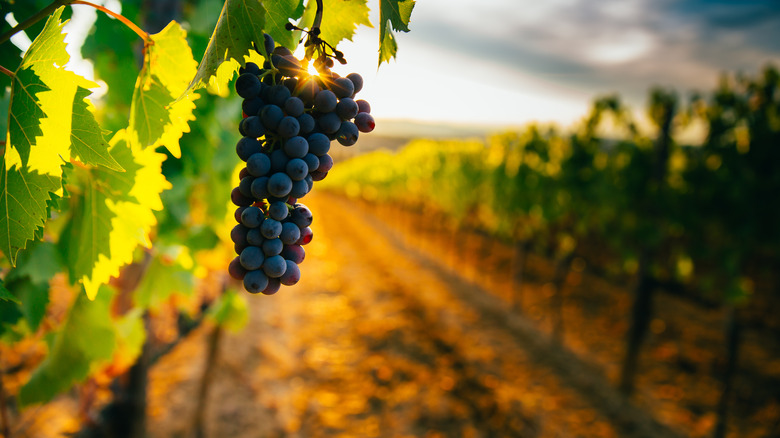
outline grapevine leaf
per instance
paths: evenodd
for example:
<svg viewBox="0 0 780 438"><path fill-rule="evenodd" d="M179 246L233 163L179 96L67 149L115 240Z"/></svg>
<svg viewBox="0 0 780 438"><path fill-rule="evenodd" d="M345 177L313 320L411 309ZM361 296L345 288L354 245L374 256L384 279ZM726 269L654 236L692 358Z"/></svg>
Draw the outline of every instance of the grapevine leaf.
<svg viewBox="0 0 780 438"><path fill-rule="evenodd" d="M291 19L296 20L300 18L304 11L303 0L277 0L270 8L266 8L265 23L265 32L271 35L275 42L292 50L298 45L296 34L286 29L285 26ZM342 3L353 3L352 1Z"/></svg>
<svg viewBox="0 0 780 438"><path fill-rule="evenodd" d="M197 71L197 65L186 39L186 33L177 22L172 22L160 32L150 36L152 42L147 47L143 68L138 77L131 106L130 131L137 135L137 141L143 146L155 147L163 145L177 158L181 156L179 140L183 133L189 132L188 122L194 120L193 111L195 107L194 100L199 97L194 93L174 101L175 97L182 94Z"/></svg>
<svg viewBox="0 0 780 438"><path fill-rule="evenodd" d="M8 131L8 119L9 113L10 95L5 87L0 86L0 138L7 141Z"/></svg>
<svg viewBox="0 0 780 438"><path fill-rule="evenodd" d="M132 101L129 128L131 132L135 133L137 142L145 147L151 146L163 136L165 126L171 123L171 115L166 106L174 98L155 76L146 76L142 73L138 78L139 82L136 86Z"/></svg>
<svg viewBox="0 0 780 438"><path fill-rule="evenodd" d="M20 303L19 299L6 289L3 283L3 279L0 279L0 300L6 301L9 302L13 302L17 304L21 304Z"/></svg>
<svg viewBox="0 0 780 438"><path fill-rule="evenodd" d="M26 166L29 159L30 152L38 137L42 136L41 121L46 116L38 99L38 94L50 89L30 67L18 69L13 79L11 90L11 100L8 125L8 135L9 147L15 148L20 156L22 165Z"/></svg>
<svg viewBox="0 0 780 438"><path fill-rule="evenodd" d="M197 72L189 85L182 95L188 94L192 90L204 87L213 81L218 88L224 88L232 77L237 67L251 51L254 43L262 47L264 39L263 32L265 25L265 9L260 0L226 0L208 46L200 63Z"/></svg>
<svg viewBox="0 0 780 438"><path fill-rule="evenodd" d="M69 59L62 31L63 25L59 20L64 8L60 8L49 17L42 31L31 44L14 75L11 91L7 143L0 173L0 247L14 265L18 251L26 246L27 241L41 236L44 222L48 218L53 199L62 193L62 165L71 159L71 152L87 164L106 165L120 170L107 152L99 150L106 147L105 141L91 142L102 137L102 133L83 100L84 91L76 98L79 87L90 88L94 84L63 68ZM72 128L76 129L76 135L71 136Z"/></svg>
<svg viewBox="0 0 780 438"><path fill-rule="evenodd" d="M352 0L348 1L340 0L323 0L323 14L320 37L333 46L336 47L338 43L345 39L351 41L356 29L358 25L364 25L369 27L373 27L368 19L369 9L365 0ZM310 28L313 24L316 9L316 2L313 0L309 0L305 14L299 27Z"/></svg>
<svg viewBox="0 0 780 438"><path fill-rule="evenodd" d="M76 169L73 175L83 181L84 192L80 195L72 197L71 207L72 215L61 236L60 247L65 254L71 280L83 282L88 298L94 298L100 285L105 283L113 276L118 275L120 267L132 261L133 252L139 244L150 248L149 233L156 221L153 211L163 209L159 194L170 186L160 170L165 157L151 148L143 148L129 140L125 131L119 131L111 141L111 153L126 171L118 172L103 168L87 169Z"/></svg>
<svg viewBox="0 0 780 438"><path fill-rule="evenodd" d="M61 180L57 177L32 171L8 162L9 152L14 152L8 148L0 166L0 237L3 251L14 265L17 253L26 246L27 241L32 240L37 229L43 225L48 215L48 207L47 202L52 199L51 193L61 189Z"/></svg>
<svg viewBox="0 0 780 438"><path fill-rule="evenodd" d="M411 18L412 11L415 5L415 0L380 0L380 26L379 39L380 43L379 60L379 66L383 62L395 57L397 52L397 44L391 30L407 32L410 30L408 26ZM387 29L389 24L391 29Z"/></svg>
<svg viewBox="0 0 780 438"><path fill-rule="evenodd" d="M98 124L93 115L88 108L88 103L85 99L92 92L79 86L75 93L72 110L71 145L71 151L74 157L83 163L87 164L104 166L113 170L122 171L123 169L110 154L107 149L108 145Z"/></svg>
<svg viewBox="0 0 780 438"><path fill-rule="evenodd" d="M70 388L73 384L86 378L93 363L111 358L116 346L116 335L112 320L110 307L113 291L107 287L102 287L93 302L81 293L76 299L61 330L54 337L49 355L33 373L30 379L20 390L19 399L22 406L49 401L56 395Z"/></svg>

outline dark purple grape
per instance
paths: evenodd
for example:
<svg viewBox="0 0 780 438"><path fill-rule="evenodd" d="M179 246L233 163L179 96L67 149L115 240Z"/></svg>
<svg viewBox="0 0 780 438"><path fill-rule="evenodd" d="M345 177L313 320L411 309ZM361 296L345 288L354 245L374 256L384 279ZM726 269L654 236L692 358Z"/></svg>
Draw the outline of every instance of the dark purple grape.
<svg viewBox="0 0 780 438"><path fill-rule="evenodd" d="M239 281L244 279L247 271L241 264L238 256L236 256L229 264L228 268L228 272L231 277Z"/></svg>
<svg viewBox="0 0 780 438"><path fill-rule="evenodd" d="M264 293L265 289L269 286L269 279L266 275L262 270L258 269L258 270L251 271L246 274L243 279L243 284L245 289L249 292L255 294L262 292Z"/></svg>

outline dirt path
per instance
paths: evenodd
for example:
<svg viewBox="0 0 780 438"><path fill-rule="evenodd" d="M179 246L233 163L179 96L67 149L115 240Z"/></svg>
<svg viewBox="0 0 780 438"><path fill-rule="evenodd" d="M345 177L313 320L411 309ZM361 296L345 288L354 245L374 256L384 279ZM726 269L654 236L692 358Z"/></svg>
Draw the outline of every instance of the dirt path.
<svg viewBox="0 0 780 438"><path fill-rule="evenodd" d="M271 297L250 297L250 323L242 333L224 335L207 409L205 437L332 437L342 436L413 437L425 436L490 437L659 437L675 435L618 397L597 369L558 349L478 287L445 270L404 244L386 223L345 200L317 192L305 201L315 214L314 240L308 247L301 282ZM153 437L190 436L198 382L204 364L206 331L211 328L202 326L155 366L150 376L149 429Z"/></svg>

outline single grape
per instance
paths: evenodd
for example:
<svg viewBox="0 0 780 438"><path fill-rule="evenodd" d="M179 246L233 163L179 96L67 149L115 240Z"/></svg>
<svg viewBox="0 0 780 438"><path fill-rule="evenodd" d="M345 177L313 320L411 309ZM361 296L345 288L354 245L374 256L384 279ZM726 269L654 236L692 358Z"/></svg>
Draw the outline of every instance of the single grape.
<svg viewBox="0 0 780 438"><path fill-rule="evenodd" d="M289 158L282 149L278 149L273 151L270 155L270 161L271 165L270 169L270 173L284 172Z"/></svg>
<svg viewBox="0 0 780 438"><path fill-rule="evenodd" d="M334 163L332 158L330 155L326 154L324 155L319 157L320 163L320 165L316 171L327 172L332 169Z"/></svg>
<svg viewBox="0 0 780 438"><path fill-rule="evenodd" d="M256 177L251 186L251 191L253 198L258 200L267 198L269 196L268 189L268 185L269 177L266 176Z"/></svg>
<svg viewBox="0 0 780 438"><path fill-rule="evenodd" d="M304 102L299 98L294 96L286 99L283 104L283 107L286 114L293 117L298 117L304 113Z"/></svg>
<svg viewBox="0 0 780 438"><path fill-rule="evenodd" d="M273 239L278 238L282 230L282 226L281 222L270 218L266 218L263 222L260 227L261 233L266 239Z"/></svg>
<svg viewBox="0 0 780 438"><path fill-rule="evenodd" d="M276 293L280 290L280 280L277 278L269 278L268 280L268 284L265 289L261 292L265 295L272 295Z"/></svg>
<svg viewBox="0 0 780 438"><path fill-rule="evenodd" d="M280 239L284 244L288 245L295 244L300 238L300 228L295 224L291 222L284 222L282 225L282 231L280 234Z"/></svg>
<svg viewBox="0 0 780 438"><path fill-rule="evenodd" d="M314 118L310 114L304 113L297 117L300 128L300 134L307 134L311 133L314 129L316 125Z"/></svg>
<svg viewBox="0 0 780 438"><path fill-rule="evenodd" d="M248 73L244 73L237 78L235 85L236 91L238 95L245 99L253 98L258 96L261 90L261 83L256 74Z"/></svg>
<svg viewBox="0 0 780 438"><path fill-rule="evenodd" d="M273 55L284 56L292 56L292 52L286 47L282 46L278 46L273 49L272 53Z"/></svg>
<svg viewBox="0 0 780 438"><path fill-rule="evenodd" d="M262 267L266 275L272 278L279 278L285 273L286 269L286 263L284 258L280 255L275 255L267 258L264 262Z"/></svg>
<svg viewBox="0 0 780 438"><path fill-rule="evenodd" d="M374 130L375 126L375 122L373 116L365 112L361 112L356 115L354 119L354 123L357 127L360 132L368 133Z"/></svg>
<svg viewBox="0 0 780 438"><path fill-rule="evenodd" d="M239 181L245 177L249 175L249 173L246 167L244 167L240 170L239 175Z"/></svg>
<svg viewBox="0 0 780 438"><path fill-rule="evenodd" d="M309 172L310 173L314 171L316 171L319 166L319 158L315 155L312 153L308 153L303 158L307 165Z"/></svg>
<svg viewBox="0 0 780 438"><path fill-rule="evenodd" d="M301 204L296 204L294 208L290 214L290 220L297 225L300 229L310 226L313 220L313 216L311 212L305 205Z"/></svg>
<svg viewBox="0 0 780 438"><path fill-rule="evenodd" d="M234 215L235 221L239 223L241 222L241 215L244 210L249 207L239 207L235 210Z"/></svg>
<svg viewBox="0 0 780 438"><path fill-rule="evenodd" d="M269 217L278 221L282 221L287 218L289 213L289 209L287 205L283 202L272 202L268 209L268 215Z"/></svg>
<svg viewBox="0 0 780 438"><path fill-rule="evenodd" d="M268 181L268 192L271 196L282 197L288 196L292 188L292 181L290 177L286 174L281 172L277 172L270 177Z"/></svg>
<svg viewBox="0 0 780 438"><path fill-rule="evenodd" d="M269 55L274 51L274 47L275 43L273 39L269 34L265 33L264 34L264 43L265 55Z"/></svg>
<svg viewBox="0 0 780 438"><path fill-rule="evenodd" d="M320 90L316 95L314 99L314 108L319 111L323 113L328 113L334 110L338 102L338 99L335 93L329 90L325 89L326 90Z"/></svg>
<svg viewBox="0 0 780 438"><path fill-rule="evenodd" d="M357 73L351 73L346 76L349 80L353 81L352 82L354 87L353 95L356 94L362 90L363 86L363 79L361 75Z"/></svg>
<svg viewBox="0 0 780 438"><path fill-rule="evenodd" d="M264 241L262 248L263 252L266 257L274 256L280 254L283 248L283 242L278 238L274 239L269 239Z"/></svg>
<svg viewBox="0 0 780 438"><path fill-rule="evenodd" d="M299 133L300 127L298 120L294 117L290 116L284 116L280 121L278 125L277 130L278 134L283 138L290 138L297 135Z"/></svg>
<svg viewBox="0 0 780 438"><path fill-rule="evenodd" d="M272 104L264 106L260 112L260 117L265 127L270 130L276 130L280 122L284 116L283 112L280 107Z"/></svg>
<svg viewBox="0 0 780 438"><path fill-rule="evenodd" d="M308 191L311 191L313 187L313 179L311 176L311 174L310 174L306 176L303 181L307 184Z"/></svg>
<svg viewBox="0 0 780 438"><path fill-rule="evenodd" d="M315 171L310 174L315 182L323 180L327 175L329 173L326 171L322 171L318 169L319 170Z"/></svg>
<svg viewBox="0 0 780 438"><path fill-rule="evenodd" d="M285 260L286 264L286 269L284 273L280 278L280 282L284 285L291 286L299 282L301 277L301 273L299 268L293 261L289 260Z"/></svg>
<svg viewBox="0 0 780 438"><path fill-rule="evenodd" d="M346 78L336 78L331 85L331 89L335 95L339 98L346 98L352 96L354 92L354 84L350 79Z"/></svg>
<svg viewBox="0 0 780 438"><path fill-rule="evenodd" d="M242 137L237 143L236 148L236 152L238 156L242 161L246 161L252 154L256 153L261 152L262 148L262 143L255 138L247 137Z"/></svg>
<svg viewBox="0 0 780 438"><path fill-rule="evenodd" d="M305 180L294 181L290 194L290 196L297 198L301 198L308 194L311 189Z"/></svg>
<svg viewBox="0 0 780 438"><path fill-rule="evenodd" d="M243 112L249 116L257 116L265 104L263 100L258 97L254 98L243 100L242 104L242 108Z"/></svg>
<svg viewBox="0 0 780 438"><path fill-rule="evenodd" d="M302 263L305 258L305 252L304 248L300 245L296 244L290 245L285 245L282 251L281 255L287 260L293 261L296 265Z"/></svg>
<svg viewBox="0 0 780 438"><path fill-rule="evenodd" d="M286 172L292 181L298 181L303 180L309 171L308 166L304 160L300 158L292 158L287 164L286 168Z"/></svg>
<svg viewBox="0 0 780 438"><path fill-rule="evenodd" d="M241 120L239 124L239 131L242 136L257 138L265 135L265 129L260 120L258 116L251 115Z"/></svg>
<svg viewBox="0 0 780 438"><path fill-rule="evenodd" d="M335 134L338 130L341 124L341 120L338 115L334 112L330 112L322 115L317 119L316 118L317 125L322 132L326 134Z"/></svg>
<svg viewBox="0 0 780 438"><path fill-rule="evenodd" d="M264 291L268 287L269 281L268 277L262 270L258 269L259 270L249 271L243 279L243 283L245 290L251 293L256 294Z"/></svg>
<svg viewBox="0 0 780 438"><path fill-rule="evenodd" d="M238 224L233 227L230 234L232 242L239 244L240 243L245 243L247 240L247 234L249 230L248 228L241 224Z"/></svg>
<svg viewBox="0 0 780 438"><path fill-rule="evenodd" d="M255 75L259 75L260 73L260 68L256 63L252 62L247 62L245 65L240 67L239 70L239 75L246 73L250 73Z"/></svg>
<svg viewBox="0 0 780 438"><path fill-rule="evenodd" d="M253 199L249 197L244 196L240 191L238 187L235 187L231 193L231 202L238 207L247 206L251 205L253 203Z"/></svg>
<svg viewBox="0 0 780 438"><path fill-rule="evenodd" d="M315 133L310 135L307 139L309 147L309 152L319 157L323 155L327 154L330 148L330 141L327 136L321 133Z"/></svg>
<svg viewBox="0 0 780 438"><path fill-rule="evenodd" d="M252 197L251 189L251 185L255 177L248 175L241 179L238 187L241 194L248 198Z"/></svg>
<svg viewBox="0 0 780 438"><path fill-rule="evenodd" d="M296 90L298 82L298 78L295 77L292 77L284 79L283 84L289 90L291 94Z"/></svg>
<svg viewBox="0 0 780 438"><path fill-rule="evenodd" d="M338 142L344 146L352 146L357 142L359 134L359 130L355 124L349 121L343 121L339 129L336 134L336 138Z"/></svg>
<svg viewBox="0 0 780 438"><path fill-rule="evenodd" d="M247 246L240 254L239 259L242 266L246 269L250 271L258 269L263 265L264 261L264 256L260 248L255 246Z"/></svg>
<svg viewBox="0 0 780 438"><path fill-rule="evenodd" d="M339 100L335 110L336 114L343 120L349 120L353 118L359 113L359 109L357 104L352 98L346 97Z"/></svg>
<svg viewBox="0 0 780 438"><path fill-rule="evenodd" d="M241 223L249 228L258 228L263 221L264 217L263 212L258 207L252 206L244 210L241 216Z"/></svg>
<svg viewBox="0 0 780 438"><path fill-rule="evenodd" d="M240 264L239 256L236 256L229 264L228 268L228 272L231 277L237 280L243 280L246 274L247 274L247 270Z"/></svg>
<svg viewBox="0 0 780 438"><path fill-rule="evenodd" d="M299 239L296 243L296 244L301 245L305 245L311 242L313 238L313 233L309 226L305 227L303 227L300 231L301 235Z"/></svg>
<svg viewBox="0 0 780 438"><path fill-rule="evenodd" d="M269 156L265 153L254 153L248 158L246 167L250 175L257 177L264 176L270 171L271 167L271 162Z"/></svg>
<svg viewBox="0 0 780 438"><path fill-rule="evenodd" d="M246 241L250 245L261 247L265 239L261 232L261 228L252 228L247 232Z"/></svg>
<svg viewBox="0 0 780 438"><path fill-rule="evenodd" d="M287 87L282 84L278 84L273 86L270 94L270 98L269 103L279 106L280 108L284 108L285 101L291 97L291 92Z"/></svg>
<svg viewBox="0 0 780 438"><path fill-rule="evenodd" d="M358 105L359 111L359 113L370 113L371 111L370 105L366 100L360 99L355 101Z"/></svg>
<svg viewBox="0 0 780 438"><path fill-rule="evenodd" d="M293 158L302 158L307 154L309 150L309 146L308 141L304 138L300 136L295 136L286 140L283 147L284 152L288 157ZM287 165L285 162L285 166Z"/></svg>

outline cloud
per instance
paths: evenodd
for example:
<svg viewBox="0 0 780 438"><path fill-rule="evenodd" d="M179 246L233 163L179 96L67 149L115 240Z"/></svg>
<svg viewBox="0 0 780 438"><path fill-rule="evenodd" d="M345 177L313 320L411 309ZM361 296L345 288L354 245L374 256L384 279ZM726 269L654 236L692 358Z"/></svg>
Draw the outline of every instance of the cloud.
<svg viewBox="0 0 780 438"><path fill-rule="evenodd" d="M651 85L664 85L681 91L712 88L723 71L756 72L768 62L780 62L780 8L775 0L714 1L708 0L602 0L598 2L582 0L560 0L541 2L530 0L484 0L480 2L456 2L440 0L419 1L412 19L412 31L406 39L409 45L424 42L449 50L469 54L478 62L496 63L594 94L618 92L638 105Z"/></svg>

